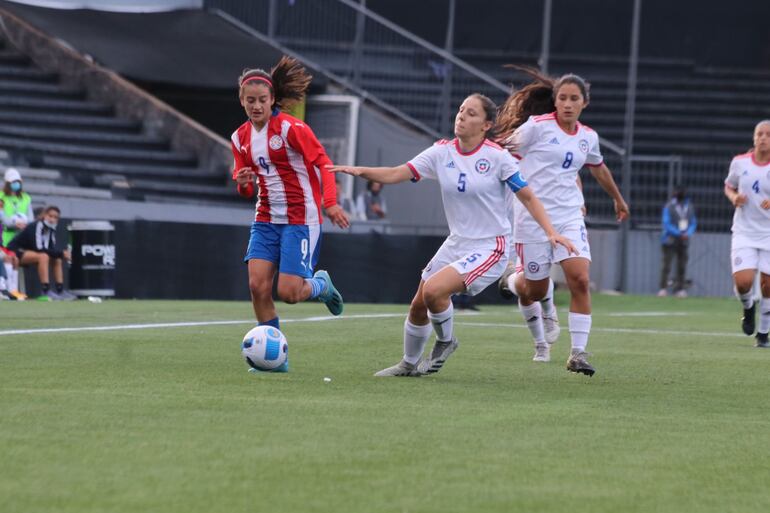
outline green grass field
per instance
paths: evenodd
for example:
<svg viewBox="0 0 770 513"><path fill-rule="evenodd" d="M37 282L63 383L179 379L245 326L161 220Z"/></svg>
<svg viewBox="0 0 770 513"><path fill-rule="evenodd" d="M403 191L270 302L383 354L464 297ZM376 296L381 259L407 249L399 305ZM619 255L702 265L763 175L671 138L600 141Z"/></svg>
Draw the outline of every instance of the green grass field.
<svg viewBox="0 0 770 513"><path fill-rule="evenodd" d="M279 305L290 346L290 374L249 374L238 346L252 316L248 303L128 301L0 304L0 510L4 512L533 512L762 512L770 510L770 494L766 485L770 467L770 351L753 348L753 339L738 335L740 306L736 300L596 296L590 350L597 373L592 379L563 370L569 346L564 296L558 297L563 333L548 364L533 364L531 344L518 311L504 307L483 307L479 315L458 315L455 328L462 345L439 374L415 379L374 379L372 373L400 359L404 305L347 305L344 318L329 321L321 304ZM8 334L12 330L230 320L230 324Z"/></svg>

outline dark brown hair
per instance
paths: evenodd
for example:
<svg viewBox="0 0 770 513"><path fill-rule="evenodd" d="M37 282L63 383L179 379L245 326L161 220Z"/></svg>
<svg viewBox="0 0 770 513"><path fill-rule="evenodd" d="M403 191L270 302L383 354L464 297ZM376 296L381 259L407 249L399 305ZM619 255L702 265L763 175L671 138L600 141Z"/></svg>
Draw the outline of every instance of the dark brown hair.
<svg viewBox="0 0 770 513"><path fill-rule="evenodd" d="M505 66L524 72L534 80L517 91L513 90L501 107L497 119L495 130L499 142L502 142L510 137L516 129L524 123L531 116L549 113L555 110L555 95L564 84L575 84L580 90L586 103L590 100L590 85L580 76L573 74L565 74L558 78L554 78L543 74L533 67L514 65Z"/></svg>
<svg viewBox="0 0 770 513"><path fill-rule="evenodd" d="M242 94L244 82L251 78L258 77L265 79L270 83L264 81L254 82L266 85L274 99L273 105L283 109L303 100L306 92L312 80L312 75L308 74L303 65L294 58L284 55L269 73L261 69L245 69L238 80L239 90L239 98Z"/></svg>

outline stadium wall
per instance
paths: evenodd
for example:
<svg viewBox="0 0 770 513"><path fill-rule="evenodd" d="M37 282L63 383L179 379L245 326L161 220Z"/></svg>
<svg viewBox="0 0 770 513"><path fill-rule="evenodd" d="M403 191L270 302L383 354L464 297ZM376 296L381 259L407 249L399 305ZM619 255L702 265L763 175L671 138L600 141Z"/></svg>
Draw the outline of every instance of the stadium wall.
<svg viewBox="0 0 770 513"><path fill-rule="evenodd" d="M142 221L115 221L116 267L116 293L118 298L249 300L247 270L242 260L248 240L248 222L243 222L242 226ZM362 234L324 233L318 267L328 269L348 302L409 303L420 280L420 272L445 239L441 236L393 235L371 232ZM691 296L730 296L732 292L729 256L730 234L698 234L693 238L688 276L692 279ZM630 231L628 292L639 294L651 294L657 291L661 260L658 231ZM618 230L589 230L593 258L592 279L596 290L615 289L618 275ZM479 303L499 303L503 301L493 285L477 298ZM34 272L27 272L27 281L33 294L36 289ZM59 240L67 241L66 222L60 224Z"/></svg>

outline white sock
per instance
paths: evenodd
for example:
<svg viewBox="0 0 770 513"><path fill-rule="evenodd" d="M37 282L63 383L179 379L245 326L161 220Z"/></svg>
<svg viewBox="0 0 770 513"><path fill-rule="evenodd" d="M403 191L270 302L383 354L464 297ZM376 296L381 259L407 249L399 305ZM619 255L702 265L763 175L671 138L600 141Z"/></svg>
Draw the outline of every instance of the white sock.
<svg viewBox="0 0 770 513"><path fill-rule="evenodd" d="M540 302L534 301L531 305L525 306L519 301L519 308L532 335L533 339L536 344L545 344L544 327L542 319L542 307Z"/></svg>
<svg viewBox="0 0 770 513"><path fill-rule="evenodd" d="M12 265L6 262L5 266L7 277L7 286L9 291L18 291L18 270L13 269Z"/></svg>
<svg viewBox="0 0 770 513"><path fill-rule="evenodd" d="M523 272L524 271L517 271L519 272L515 272L508 276L507 281L507 285L509 290L515 294L518 295L515 284L517 276Z"/></svg>
<svg viewBox="0 0 770 513"><path fill-rule="evenodd" d="M411 323L407 317L404 326L404 360L412 364L416 364L422 355L426 344L433 329L430 324L420 326Z"/></svg>
<svg viewBox="0 0 770 513"><path fill-rule="evenodd" d="M750 309L754 303L753 292L753 287L749 291L744 294L739 294L736 289L736 295L737 295L742 304L744 309Z"/></svg>
<svg viewBox="0 0 770 513"><path fill-rule="evenodd" d="M569 330L571 337L572 353L585 351L587 344L592 322L592 318L591 314L584 314L569 312Z"/></svg>
<svg viewBox="0 0 770 513"><path fill-rule="evenodd" d="M551 317L555 310L555 306L553 298L554 290L554 285L553 281L549 278L549 283L548 290L545 297L540 301L542 307L542 311L544 316Z"/></svg>
<svg viewBox="0 0 770 513"><path fill-rule="evenodd" d="M448 308L445 311L437 313L428 312L428 316L430 320L437 337L437 341L446 342L452 340L453 330L453 306L450 301Z"/></svg>
<svg viewBox="0 0 770 513"><path fill-rule="evenodd" d="M770 298L763 297L760 301L760 319L758 331L760 333L767 334L770 330Z"/></svg>
<svg viewBox="0 0 770 513"><path fill-rule="evenodd" d="M0 291L7 290L7 285L5 276L0 276Z"/></svg>

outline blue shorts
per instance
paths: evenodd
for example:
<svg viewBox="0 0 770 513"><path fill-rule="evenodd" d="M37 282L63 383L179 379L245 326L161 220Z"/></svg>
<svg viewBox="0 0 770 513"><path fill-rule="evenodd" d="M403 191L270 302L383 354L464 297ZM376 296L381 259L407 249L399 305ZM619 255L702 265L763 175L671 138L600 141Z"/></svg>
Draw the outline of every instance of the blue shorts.
<svg viewBox="0 0 770 513"><path fill-rule="evenodd" d="M304 225L274 224L262 222L253 222L251 229L250 238L244 262L254 259L259 259L269 261L279 266L279 272L308 278L312 277L313 270L317 262L320 249L321 233L320 225Z"/></svg>

